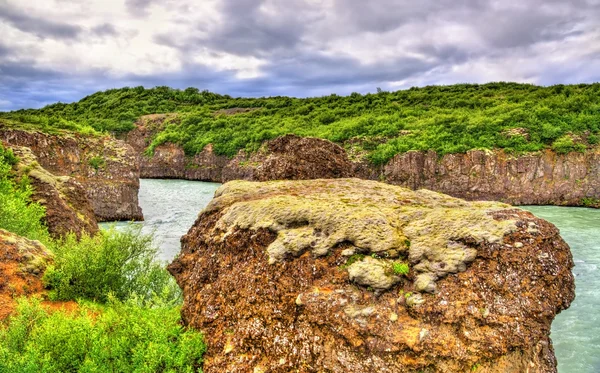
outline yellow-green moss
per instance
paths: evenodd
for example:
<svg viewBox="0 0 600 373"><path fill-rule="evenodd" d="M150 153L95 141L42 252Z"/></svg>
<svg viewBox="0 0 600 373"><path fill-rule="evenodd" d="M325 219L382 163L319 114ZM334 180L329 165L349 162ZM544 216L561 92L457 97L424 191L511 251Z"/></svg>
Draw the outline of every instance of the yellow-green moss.
<svg viewBox="0 0 600 373"><path fill-rule="evenodd" d="M339 243L348 243L356 247L355 253L368 254L374 253L381 258L358 262L347 267L350 277L360 284L380 289L389 288L399 281L399 277L384 269L392 266L385 257L407 256L417 275L417 291L435 291L435 280L448 274L465 270L468 263L474 260L477 254L476 248L466 243L500 242L503 236L516 228L514 221L498 221L493 219L489 212L508 208L506 204L487 202L469 202L427 190L416 191L377 182L355 179L325 180L256 182L234 181L220 187L207 210L222 210L223 214L214 228L222 238L237 229L268 229L277 233L277 238L267 249L270 264L308 252L316 256L326 255Z"/></svg>

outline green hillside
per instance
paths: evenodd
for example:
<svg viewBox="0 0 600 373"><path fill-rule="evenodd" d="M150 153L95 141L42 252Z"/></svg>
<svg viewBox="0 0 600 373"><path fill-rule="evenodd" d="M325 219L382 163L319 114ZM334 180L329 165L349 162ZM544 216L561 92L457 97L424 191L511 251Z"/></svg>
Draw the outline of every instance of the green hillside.
<svg viewBox="0 0 600 373"><path fill-rule="evenodd" d="M303 99L287 97L252 98L234 98L192 88L177 90L166 87L147 89L141 87L116 89L96 93L72 104L57 103L38 110L21 110L0 116L48 129L61 128L86 132L102 131L125 132L133 128L134 121L142 115L160 113L178 113L154 139L153 146L166 142L182 144L187 154L195 154L212 142L217 153L232 156L240 149L256 150L263 141L285 134L320 137L365 151L373 163L384 163L396 154L412 150L435 150L441 154L458 153L480 148L502 148L515 152L530 152L550 147L559 152L582 151L598 142L600 131L600 84L560 85L545 87L513 83L490 83L482 85L464 84L448 86L436 86L364 95L355 93L344 97L336 95ZM233 108L250 108L255 110L224 110Z"/></svg>

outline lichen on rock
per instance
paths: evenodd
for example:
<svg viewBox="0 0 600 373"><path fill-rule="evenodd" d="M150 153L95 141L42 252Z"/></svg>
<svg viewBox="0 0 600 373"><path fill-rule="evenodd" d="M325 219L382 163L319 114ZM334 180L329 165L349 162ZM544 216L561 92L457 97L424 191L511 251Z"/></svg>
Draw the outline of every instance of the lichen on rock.
<svg viewBox="0 0 600 373"><path fill-rule="evenodd" d="M429 191L411 191L400 187L354 179L232 183L224 184L182 240L182 252L168 268L184 292L183 324L203 330L208 347L202 371L241 373L256 371L268 373L307 372L410 372L468 372L475 366L489 373L509 372L556 373L556 364L549 335L551 322L556 314L569 306L574 297L573 261L568 247L554 226L526 212L500 203L468 202Z"/></svg>
<svg viewBox="0 0 600 373"><path fill-rule="evenodd" d="M303 181L275 181L263 183L236 181L225 184L215 194L216 198L206 209L224 208L224 212L215 227L223 239L235 229L267 229L277 233L277 239L267 247L270 264L300 255L307 250L316 256L326 255L341 243L350 243L362 254L375 254L383 258L393 258L399 255L408 257L415 270L420 274L417 282L419 291L434 291L436 279L465 270L467 264L473 261L477 253L472 244L501 242L502 237L515 229L514 220L495 220L490 213L508 206L500 203L482 202L471 203L426 190L415 191L370 181L354 179L333 180ZM378 264L370 261L354 265L351 274L360 284L377 283L377 288L387 289L397 282L391 274L372 281L358 273L383 273L384 263Z"/></svg>

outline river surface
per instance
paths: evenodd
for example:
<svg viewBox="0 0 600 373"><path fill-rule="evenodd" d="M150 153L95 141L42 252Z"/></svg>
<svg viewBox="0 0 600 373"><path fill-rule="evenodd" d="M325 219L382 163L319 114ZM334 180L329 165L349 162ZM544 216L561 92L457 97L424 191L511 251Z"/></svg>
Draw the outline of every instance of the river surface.
<svg viewBox="0 0 600 373"><path fill-rule="evenodd" d="M600 210L577 208L546 206L529 206L523 208L553 223L561 230L561 235L570 245L575 262L576 298L569 309L558 315L552 325L552 338L558 362L559 373L600 373L600 282ZM139 199L146 220L142 223L144 232L154 232L157 244L160 248L160 260L171 261L180 249L180 238L193 224L198 214L208 203L220 184L179 180L159 180L143 179L140 186ZM127 223L117 223L118 228L124 227Z"/></svg>

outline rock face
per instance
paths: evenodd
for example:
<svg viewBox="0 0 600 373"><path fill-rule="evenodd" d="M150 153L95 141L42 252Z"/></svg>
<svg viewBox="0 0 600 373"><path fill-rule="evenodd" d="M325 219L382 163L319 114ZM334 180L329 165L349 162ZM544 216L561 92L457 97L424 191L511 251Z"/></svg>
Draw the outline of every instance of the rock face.
<svg viewBox="0 0 600 373"><path fill-rule="evenodd" d="M261 181L276 180L301 180L323 178L341 178L351 176L353 167L343 148L327 140L315 138L305 138L294 135L286 135L267 142L263 145L262 149L248 157L243 152L226 165L222 173L222 182L240 179Z"/></svg>
<svg viewBox="0 0 600 373"><path fill-rule="evenodd" d="M471 151L464 154L451 154L440 157L434 152L410 152L396 156L384 167L385 180L390 183L405 186L414 189L425 188L472 200L496 200L518 205L537 204L566 205L589 205L600 202L600 148L582 153L574 152L562 155L549 150L538 153L516 157L508 155L502 151Z"/></svg>
<svg viewBox="0 0 600 373"><path fill-rule="evenodd" d="M36 157L41 167L56 176L70 176L82 185L93 207L97 221L129 220L143 220L142 211L138 204L139 172L138 158L131 147L120 141L107 136L101 137L67 133L54 135L33 131L20 130L6 127L0 123L0 140L8 147L20 146L29 148Z"/></svg>
<svg viewBox="0 0 600 373"><path fill-rule="evenodd" d="M239 179L260 181L280 179L305 179L350 177L353 173L353 165L349 160L343 148L329 141L315 138L304 138L293 135L288 135L266 142L258 152L251 154L241 151L232 159L214 153L212 145L208 145L198 154L192 157L186 156L183 149L175 144L167 143L157 146L152 156L145 155L145 150L150 144L152 136L162 128L167 120L175 120L173 116L156 114L142 117L136 124L136 128L127 134L124 140L133 147L140 160L140 177L145 178L170 178L222 182Z"/></svg>
<svg viewBox="0 0 600 373"><path fill-rule="evenodd" d="M415 191L372 181L353 179L262 182L235 181L223 185L182 241L182 253L168 268L184 291L183 321L204 332L208 346L204 372L527 372L556 372L556 363L549 335L551 323L557 313L569 306L574 296L573 262L569 248L553 225L521 210L500 203L468 202L426 190Z"/></svg>
<svg viewBox="0 0 600 373"><path fill-rule="evenodd" d="M51 260L51 255L42 244L37 241L32 241L4 230L0 229L0 320L6 318L13 310L16 304L16 297L42 293L43 289L41 277L49 260Z"/></svg>
<svg viewBox="0 0 600 373"><path fill-rule="evenodd" d="M22 177L27 175L33 188L32 199L46 208L45 222L51 235L56 238L62 237L70 233L75 233L79 238L84 233L90 236L96 234L99 230L92 205L86 196L85 190L81 184L73 178L68 176L55 176L40 166L36 157L29 148L13 146L13 151L19 159L17 166L18 174Z"/></svg>
<svg viewBox="0 0 600 373"><path fill-rule="evenodd" d="M600 149L589 150L585 153L572 153L561 155L549 150L520 156L512 156L501 151L471 151L464 154L451 154L440 157L434 152L413 151L397 155L384 166L375 166L367 161L362 154L353 154L359 140L349 140L345 146L348 150L326 140L289 135L266 142L259 151L253 154L240 153L232 159L214 154L212 145L207 145L202 152L193 157L186 156L182 148L170 143L157 146L152 157L143 155L154 134L161 130L169 120L178 120L174 115L160 114L141 117L135 129L127 135L126 140L140 157L141 177L156 178L170 178L222 182L238 179L260 181L284 179L294 180L303 179L351 177L382 181L415 189L426 188L469 200L497 200L517 205L530 204L543 204L600 207Z"/></svg>

